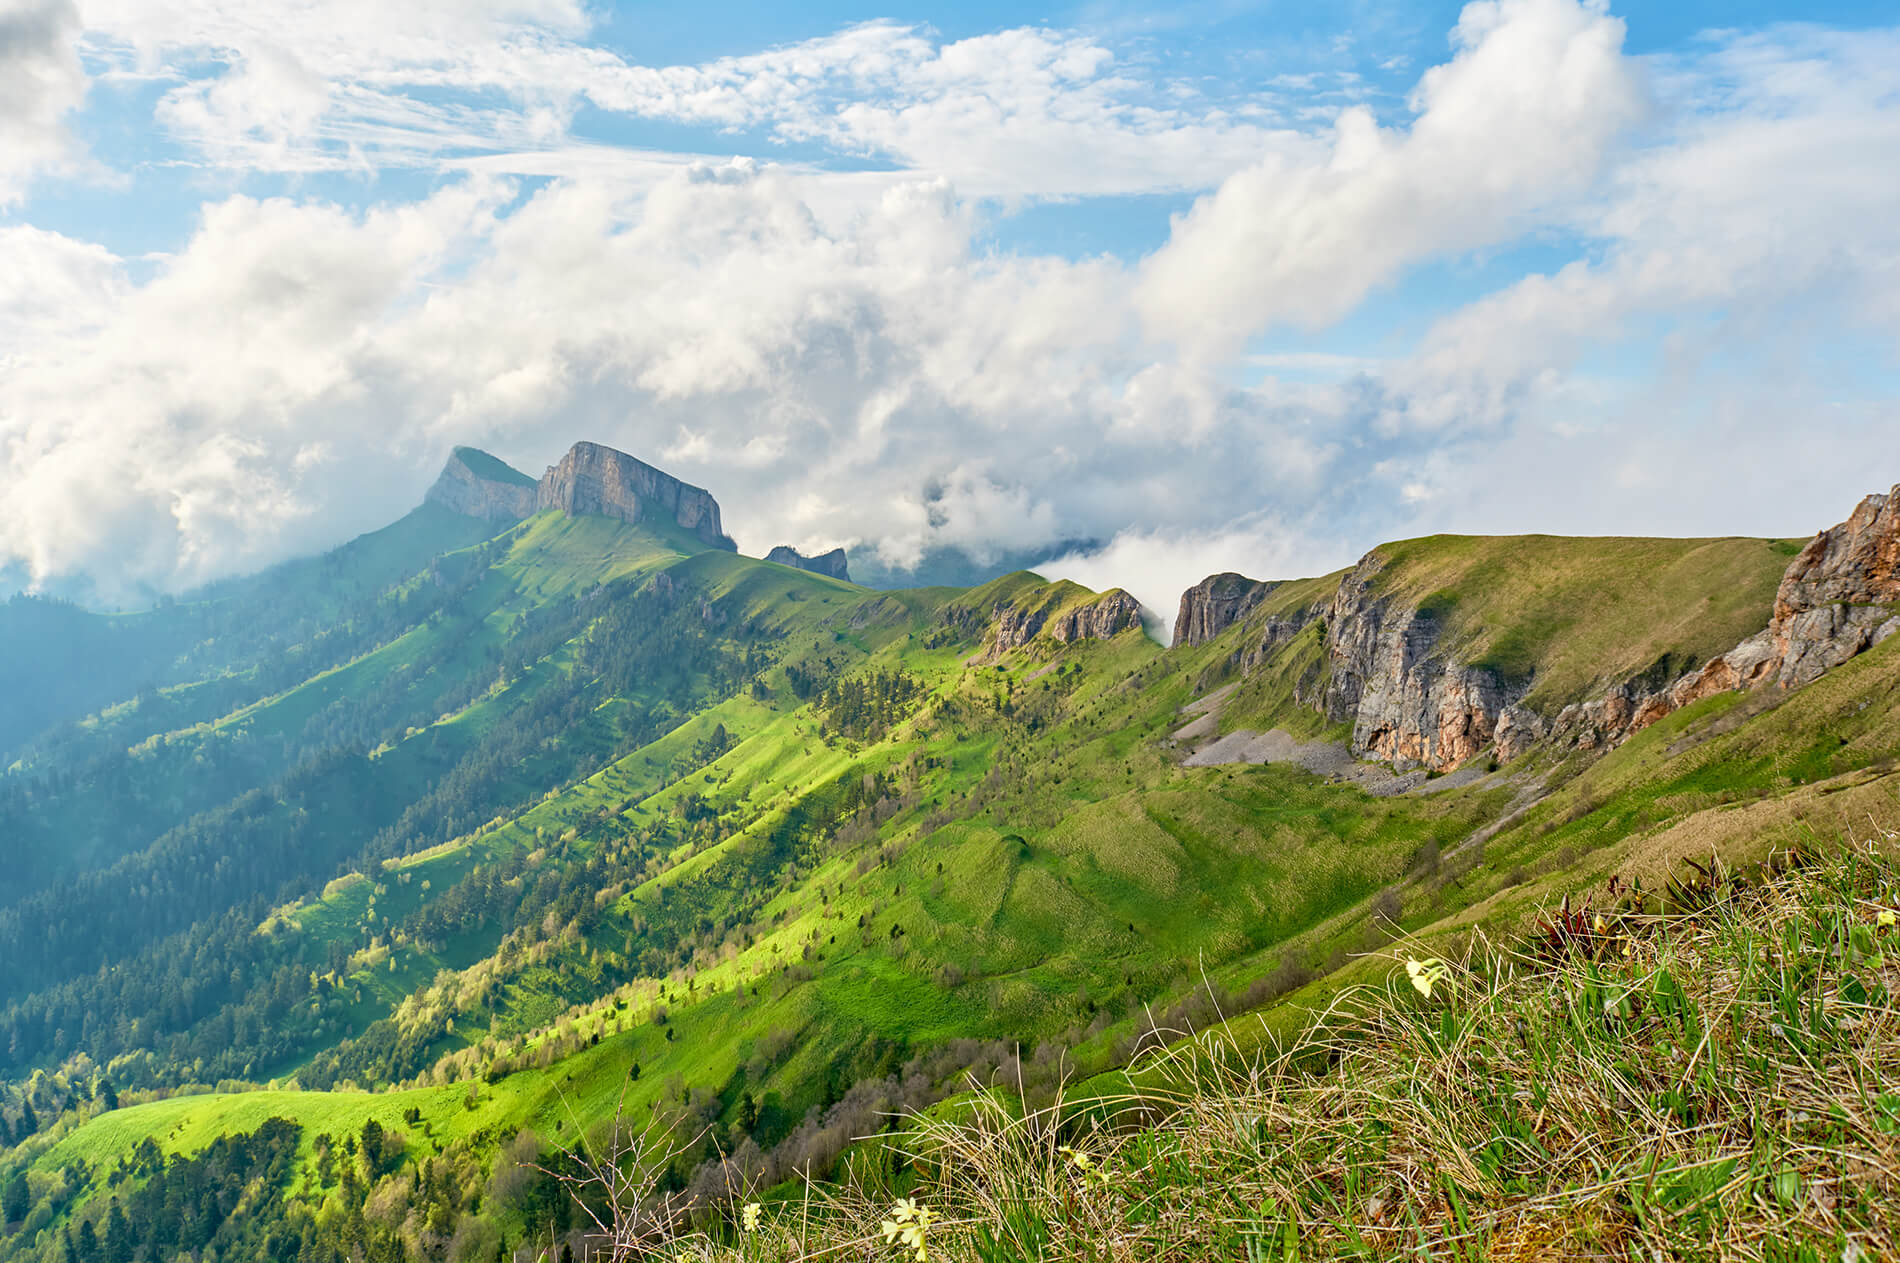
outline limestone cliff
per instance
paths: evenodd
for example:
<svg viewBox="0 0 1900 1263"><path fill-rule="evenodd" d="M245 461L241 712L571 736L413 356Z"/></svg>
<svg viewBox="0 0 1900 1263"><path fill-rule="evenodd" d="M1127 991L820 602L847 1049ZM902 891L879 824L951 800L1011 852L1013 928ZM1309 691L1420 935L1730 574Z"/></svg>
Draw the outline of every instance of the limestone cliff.
<svg viewBox="0 0 1900 1263"><path fill-rule="evenodd" d="M1326 616L1326 655L1330 671L1318 705L1331 721L1353 723L1351 746L1354 755L1390 761L1399 767L1420 764L1439 770L1457 766L1492 742L1505 709L1517 696L1493 672L1459 663L1437 652L1441 620L1432 609L1405 606L1375 596L1372 581L1387 564L1378 553L1370 554L1340 581Z"/></svg>
<svg viewBox="0 0 1900 1263"><path fill-rule="evenodd" d="M1584 749L1607 749L1685 704L1720 691L1758 686L1799 687L1900 631L1900 485L1887 494L1868 496L1844 523L1819 533L1789 565L1778 586L1770 625L1693 671L1663 682L1629 679L1549 716L1522 705L1529 681L1512 681L1441 648L1442 616L1432 608L1381 597L1375 580L1388 564L1379 552L1369 554L1341 579L1324 613L1326 677L1312 704L1332 721L1352 723L1351 752L1357 756L1448 771L1488 748L1507 761L1544 742ZM1249 671L1289 640L1319 611L1307 610L1248 620L1248 613L1272 588L1235 575L1216 575L1184 595L1176 643L1202 644L1238 622L1249 624L1229 662Z"/></svg>
<svg viewBox="0 0 1900 1263"><path fill-rule="evenodd" d="M557 465L550 467L537 487L536 507L540 509L559 509L570 515L596 514L631 522L669 519L710 546L732 550L735 546L722 531L719 506L708 491L685 483L629 455L591 442L576 443Z"/></svg>
<svg viewBox="0 0 1900 1263"><path fill-rule="evenodd" d="M1172 644L1179 646L1200 645L1212 640L1229 627L1245 618L1277 584L1250 579L1233 571L1210 576L1182 593L1175 623Z"/></svg>
<svg viewBox="0 0 1900 1263"><path fill-rule="evenodd" d="M1789 565L1777 590L1773 615L1767 628L1663 688L1627 699L1627 716L1620 709L1595 723L1592 735L1609 741L1639 730L1681 706L1721 691L1772 684L1783 689L1802 686L1900 631L1900 484L1887 493L1867 496L1844 522L1817 534Z"/></svg>
<svg viewBox="0 0 1900 1263"><path fill-rule="evenodd" d="M790 546L781 545L774 548L765 557L766 561L832 577L849 582L847 555L843 548L836 548L821 554L806 556Z"/></svg>
<svg viewBox="0 0 1900 1263"><path fill-rule="evenodd" d="M497 521L519 521L535 512L536 484L532 479L478 448L455 447L442 472L425 496L425 501L467 516Z"/></svg>
<svg viewBox="0 0 1900 1263"><path fill-rule="evenodd" d="M1042 636L1063 644L1089 639L1104 640L1140 625L1140 606L1134 597L1120 589L1112 589L1090 599L1066 605L1049 601L1003 604L994 611L995 627L984 654L992 659L1008 651L1021 648Z"/></svg>

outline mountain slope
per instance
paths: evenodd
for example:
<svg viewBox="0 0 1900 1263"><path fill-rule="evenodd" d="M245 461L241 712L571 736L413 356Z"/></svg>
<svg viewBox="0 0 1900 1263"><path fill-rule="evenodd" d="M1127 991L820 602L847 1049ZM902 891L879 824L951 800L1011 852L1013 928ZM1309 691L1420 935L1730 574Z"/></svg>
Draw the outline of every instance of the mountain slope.
<svg viewBox="0 0 1900 1263"><path fill-rule="evenodd" d="M1813 831L1837 829L1839 804L1891 821L1891 767L1900 751L1889 642L1847 657L1803 688L1711 693L1592 746L1559 739L1565 708L1584 708L1634 682L1659 688L1768 625L1795 549L1765 541L1410 540L1321 579L1249 587L1228 576L1209 593L1197 632L1165 650L1145 637L1127 594L1093 592L1019 572L970 590L878 591L734 554L673 520L543 512L444 553L383 592L362 624L385 634L293 681L188 725L142 731L139 706L94 727L136 740L126 818L169 828L115 863L0 907L0 944L21 969L0 984L0 1173L28 1170L34 1205L0 1257L54 1258L65 1229L102 1231L117 1187L110 1173L144 1146L185 1157L276 1117L299 1128L271 1215L284 1240L373 1244L391 1257L492 1256L502 1238L565 1233L562 1203L503 1153L532 1154L611 1113L618 1102L673 1129L685 1147L669 1180L713 1197L732 1172L765 1187L815 1163L821 1174L854 1138L994 1075L1037 1098L1066 1076L1112 1073L1161 1028L1291 999L1269 1028L1379 965L1374 955L1399 931L1445 940L1475 927L1510 934L1538 903L1617 871L1666 876L1672 856L1714 845L1737 855L1805 817ZM1384 753L1373 716L1381 690L1437 723L1447 683L1482 672L1547 727L1516 753L1424 750L1455 775L1361 773L1344 746ZM1203 763L1191 753L1236 724L1278 725L1332 755L1320 773L1295 761ZM105 828L93 782L56 783L25 800L44 845L72 830ZM373 1119L401 1158L335 1156ZM181 689L179 705L215 706L209 681Z"/></svg>

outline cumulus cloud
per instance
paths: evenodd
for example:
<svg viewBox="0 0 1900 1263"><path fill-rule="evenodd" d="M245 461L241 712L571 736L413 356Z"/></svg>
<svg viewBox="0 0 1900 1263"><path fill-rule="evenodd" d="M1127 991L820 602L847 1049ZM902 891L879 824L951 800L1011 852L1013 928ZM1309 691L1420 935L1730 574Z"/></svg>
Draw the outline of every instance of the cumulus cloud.
<svg viewBox="0 0 1900 1263"><path fill-rule="evenodd" d="M70 164L72 140L66 129L66 116L83 102L88 83L76 49L81 23L73 0L0 0L0 208L20 199L31 177L41 170Z"/></svg>
<svg viewBox="0 0 1900 1263"><path fill-rule="evenodd" d="M582 104L615 115L761 134L774 143L814 143L833 153L881 160L897 171L950 178L964 196L1019 199L1204 189L1292 134L1270 94L1211 98L1201 86L1122 73L1112 50L1078 33L1024 27L948 42L921 26L876 21L778 48L691 65L640 65L586 40L588 17L575 0L523 0L516 4L311 5L295 0L96 0L86 16L101 57L117 56L125 72L180 77L159 103L158 121L201 162L234 169L288 172L479 164L523 174L616 166L649 175L655 156L574 141L570 122ZM206 59L219 68L211 74L186 72Z"/></svg>
<svg viewBox="0 0 1900 1263"><path fill-rule="evenodd" d="M715 491L743 547L847 545L899 566L951 545L981 555L1107 540L1050 568L1095 586L1126 585L1165 620L1180 588L1219 568L1270 577L1329 570L1380 539L1433 529L1744 530L1760 516L1719 516L1722 498L1775 494L1787 520L1833 521L1865 476L1843 453L1892 427L1890 385L1841 390L1790 360L1848 337L1894 346L1896 113L1891 32L1841 39L1806 29L1724 39L1643 70L1620 51L1621 26L1599 8L1554 0L1486 0L1466 7L1449 61L1420 77L1409 127L1380 129L1350 107L1316 140L1250 123L1249 155L1139 264L993 252L983 206L942 175L838 174L788 166L658 159L633 182L588 169L529 191L482 173L452 179L422 200L356 212L311 199L231 197L208 205L182 249L144 267L43 228L0 231L0 265L24 282L0 294L0 564L171 591L379 526L415 503L452 443L481 444L533 474L582 436L624 447ZM1141 94L1089 41L1050 31L948 46L891 25L856 29L715 73L642 76L573 42L579 10L523 4L389 17L387 85L409 84L444 46L461 49L440 74L524 74L501 53L535 22L534 56L578 62L569 81L647 93L622 108L772 127L837 126L922 168L953 165L958 99L1040 122L1065 116L1139 140ZM168 89L176 129L289 161L351 118L385 110L391 137L451 125L493 138L496 124L431 104L407 122L362 68L360 48L286 36L297 64L273 63L248 11L199 6L187 35L261 81ZM1423 256L1483 248L1531 231L1563 233L1578 262L1506 287L1440 320L1418 345L1370 357L1240 345L1249 330L1331 320ZM1792 461L1762 456L1792 417L1826 417L1835 435ZM847 73L870 84L862 117L832 123L820 106ZM117 11L128 46L174 47L129 5ZM1699 458L1717 479L1694 496L1666 484ZM437 28L467 20L491 34L459 44ZM1623 370L1628 355L1662 358L1663 372ZM762 76L758 111L743 102L746 73ZM271 100L277 77L311 89ZM1694 424L1721 444L1698 458ZM1656 349L1655 322L1682 319ZM1149 142L1166 159L1168 120Z"/></svg>
<svg viewBox="0 0 1900 1263"><path fill-rule="evenodd" d="M1647 98L1639 71L1622 53L1623 24L1598 5L1562 0L1479 0L1466 6L1453 33L1454 58L1425 72L1410 99L1417 116L1406 130L1384 128L1366 106L1349 107L1336 117L1331 134L1274 154L1232 176L1177 220L1169 242L1145 267L1142 309L1152 331L1210 359L1231 355L1255 332L1281 324L1322 328L1353 310L1373 287L1392 279L1407 265L1442 252L1474 249L1514 237L1533 225L1535 213L1588 191L1618 135L1641 116Z"/></svg>

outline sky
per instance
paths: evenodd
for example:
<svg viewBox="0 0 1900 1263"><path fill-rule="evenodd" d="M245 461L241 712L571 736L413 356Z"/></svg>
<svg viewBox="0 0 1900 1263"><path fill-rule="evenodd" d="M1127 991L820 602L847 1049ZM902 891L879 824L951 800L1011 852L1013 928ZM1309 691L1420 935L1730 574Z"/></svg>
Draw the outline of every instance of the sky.
<svg viewBox="0 0 1900 1263"><path fill-rule="evenodd" d="M1440 532L1806 536L1900 479L1900 16L1890 4L1521 0L1394 4L1370 0L925 6L478 0L0 0L0 590L75 591L127 605L335 545L412 508L457 443L483 447L536 476L578 438L618 446L714 493L743 552L840 546L899 569L942 547L982 558L1085 541L1042 569L1098 587L1125 586L1165 620L1184 586L1221 569L1269 578L1325 573L1384 540Z"/></svg>

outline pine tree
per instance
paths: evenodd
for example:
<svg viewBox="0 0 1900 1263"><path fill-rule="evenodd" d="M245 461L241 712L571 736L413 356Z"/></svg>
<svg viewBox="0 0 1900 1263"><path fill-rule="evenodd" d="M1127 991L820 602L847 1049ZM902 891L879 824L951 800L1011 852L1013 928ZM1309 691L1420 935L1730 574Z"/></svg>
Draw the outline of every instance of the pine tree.
<svg viewBox="0 0 1900 1263"><path fill-rule="evenodd" d="M110 1209L104 1243L104 1255L106 1263L132 1263L136 1245L129 1223L119 1203L115 1199Z"/></svg>
<svg viewBox="0 0 1900 1263"><path fill-rule="evenodd" d="M117 1093L109 1078L102 1076L99 1083L98 1096L106 1111L115 1111L120 1107Z"/></svg>
<svg viewBox="0 0 1900 1263"><path fill-rule="evenodd" d="M21 1139L31 1136L39 1131L39 1122L32 1108L30 1100L23 1100L20 1118Z"/></svg>
<svg viewBox="0 0 1900 1263"><path fill-rule="evenodd" d="M0 1193L0 1222L16 1223L25 1219L31 1207L30 1192L24 1171L16 1173Z"/></svg>

